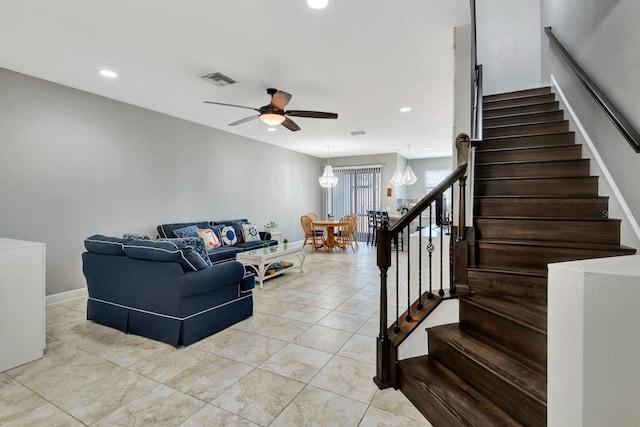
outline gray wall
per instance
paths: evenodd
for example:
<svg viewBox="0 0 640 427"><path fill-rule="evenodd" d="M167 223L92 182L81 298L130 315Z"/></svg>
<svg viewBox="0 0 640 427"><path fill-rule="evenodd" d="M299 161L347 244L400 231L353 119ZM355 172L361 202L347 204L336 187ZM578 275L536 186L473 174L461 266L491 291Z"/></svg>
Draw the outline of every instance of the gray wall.
<svg viewBox="0 0 640 427"><path fill-rule="evenodd" d="M540 0L476 0L478 63L483 64L484 72L484 94L492 94L540 86L540 47L541 39L539 23L540 19Z"/></svg>
<svg viewBox="0 0 640 427"><path fill-rule="evenodd" d="M556 35L596 83L626 116L636 128L640 128L640 88L638 74L640 66L640 57L637 52L640 39L640 28L635 21L640 14L640 2L633 0L604 1L600 0L542 0L541 14L542 18L541 28L551 26ZM640 179L640 154L635 153L587 93L572 71L549 45L547 37L543 35L541 68L543 81L547 85L553 75L582 123L633 214L636 222L640 221L640 194L636 186ZM628 238L628 225L623 223L623 242L637 247L632 238ZM622 218L622 212L611 211L611 217Z"/></svg>
<svg viewBox="0 0 640 427"><path fill-rule="evenodd" d="M303 238L298 217L304 212L320 210L321 194L317 179L322 160L207 127L6 70L0 70L0 237L46 242L47 248L47 295L85 287L80 258L84 238L95 233L119 235L125 232L140 232L156 237L155 226L161 223L246 217L261 228L269 219L278 222L283 235L293 241Z"/></svg>
<svg viewBox="0 0 640 427"><path fill-rule="evenodd" d="M412 167L418 179L416 183L410 186L406 186L406 198L411 199L422 199L425 195L425 173L427 170L444 169L448 169L452 170L452 157L443 157L441 158L437 158L417 159L411 160Z"/></svg>

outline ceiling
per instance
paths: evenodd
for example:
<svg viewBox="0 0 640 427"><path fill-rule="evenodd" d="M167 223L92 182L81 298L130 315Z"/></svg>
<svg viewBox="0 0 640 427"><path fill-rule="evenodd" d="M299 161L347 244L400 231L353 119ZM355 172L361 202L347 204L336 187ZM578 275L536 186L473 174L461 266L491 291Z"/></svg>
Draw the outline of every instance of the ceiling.
<svg viewBox="0 0 640 427"><path fill-rule="evenodd" d="M451 136L453 124L453 27L469 23L469 0L330 0L326 10L309 9L305 0L55 0L1 0L0 5L0 67L2 67L310 155L325 158L329 150L332 157L397 152L411 158L451 156ZM270 101L265 88L273 87L293 94L287 109L314 110L339 113L338 120L293 118L302 130L293 133L281 126L271 133L259 119L229 128L227 124L251 115L251 111L202 103L207 100L259 108ZM218 71L237 81L233 86L217 87L199 77ZM97 73L104 68L118 72L118 78L109 79ZM413 109L408 113L398 111L405 105ZM353 131L364 131L365 135L351 136Z"/></svg>

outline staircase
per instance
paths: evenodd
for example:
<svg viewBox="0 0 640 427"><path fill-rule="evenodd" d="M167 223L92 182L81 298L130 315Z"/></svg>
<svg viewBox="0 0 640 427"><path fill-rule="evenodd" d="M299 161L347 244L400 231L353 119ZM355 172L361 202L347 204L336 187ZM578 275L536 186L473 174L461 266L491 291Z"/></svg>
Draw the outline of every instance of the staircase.
<svg viewBox="0 0 640 427"><path fill-rule="evenodd" d="M619 246L620 221L602 217L608 205L607 198L598 196L597 177L589 176L589 161L581 158L581 147L577 144L549 87L484 97L484 143L476 150L474 217L475 242L469 242L472 249L468 278L473 295L460 298L460 322L428 329L429 355L398 361L396 376L398 387L435 426L546 426L547 291L547 264L561 261L633 254L635 249Z"/></svg>

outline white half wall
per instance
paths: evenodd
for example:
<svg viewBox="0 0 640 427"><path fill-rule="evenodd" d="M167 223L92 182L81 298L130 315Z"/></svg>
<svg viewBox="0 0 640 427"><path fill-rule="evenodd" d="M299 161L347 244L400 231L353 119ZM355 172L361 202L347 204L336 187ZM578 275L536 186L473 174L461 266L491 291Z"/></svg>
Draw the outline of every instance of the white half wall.
<svg viewBox="0 0 640 427"><path fill-rule="evenodd" d="M485 95L538 87L541 83L540 48L541 44L540 21L540 0L476 0L477 40L477 51L478 63L483 65L484 81L484 91Z"/></svg>
<svg viewBox="0 0 640 427"><path fill-rule="evenodd" d="M614 426L637 426L640 418L640 344L638 333L640 318L640 255L634 255L550 264L548 279L548 370L547 380L548 426L553 427L582 426L587 427Z"/></svg>

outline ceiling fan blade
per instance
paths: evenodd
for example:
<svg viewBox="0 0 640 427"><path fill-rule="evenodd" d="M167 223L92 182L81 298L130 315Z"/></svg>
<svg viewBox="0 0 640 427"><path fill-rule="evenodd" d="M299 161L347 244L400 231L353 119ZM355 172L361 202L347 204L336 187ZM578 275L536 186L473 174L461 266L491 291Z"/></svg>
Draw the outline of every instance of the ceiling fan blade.
<svg viewBox="0 0 640 427"><path fill-rule="evenodd" d="M292 95L286 92L281 91L277 91L272 97L270 104L280 110L284 110L285 107L289 102L292 97Z"/></svg>
<svg viewBox="0 0 640 427"><path fill-rule="evenodd" d="M259 109L254 108L250 107L224 103L208 101L202 101L205 103L217 105L227 106L239 108L248 109L256 111L259 111Z"/></svg>
<svg viewBox="0 0 640 427"><path fill-rule="evenodd" d="M285 120L282 124L283 126L292 131L299 131L301 128L294 122L290 119L289 118L285 118Z"/></svg>
<svg viewBox="0 0 640 427"><path fill-rule="evenodd" d="M259 117L259 115L255 115L253 116L247 117L231 123L227 125L230 126L235 126L255 119Z"/></svg>
<svg viewBox="0 0 640 427"><path fill-rule="evenodd" d="M285 115L290 116L302 117L313 118L334 119L338 119L338 114L334 113L322 112L316 111L294 110L285 111Z"/></svg>

